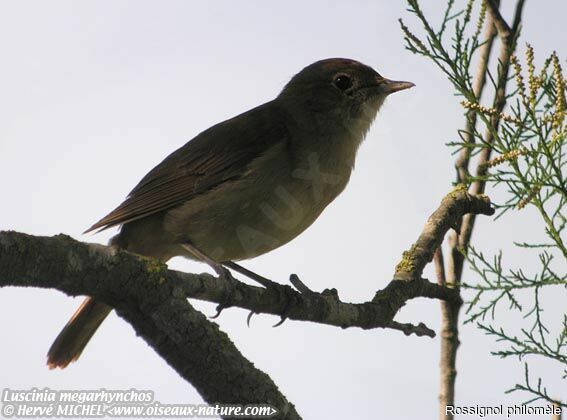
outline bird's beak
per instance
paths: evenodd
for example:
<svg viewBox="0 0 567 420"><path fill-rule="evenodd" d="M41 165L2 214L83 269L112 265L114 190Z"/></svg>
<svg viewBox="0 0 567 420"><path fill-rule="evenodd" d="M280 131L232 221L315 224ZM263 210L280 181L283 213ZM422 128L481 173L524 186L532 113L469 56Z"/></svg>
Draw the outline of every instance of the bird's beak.
<svg viewBox="0 0 567 420"><path fill-rule="evenodd" d="M409 82L405 81L395 81L387 79L383 79L381 84L383 89L383 92L387 94L388 95L395 92L411 88L411 87L415 86L414 83Z"/></svg>

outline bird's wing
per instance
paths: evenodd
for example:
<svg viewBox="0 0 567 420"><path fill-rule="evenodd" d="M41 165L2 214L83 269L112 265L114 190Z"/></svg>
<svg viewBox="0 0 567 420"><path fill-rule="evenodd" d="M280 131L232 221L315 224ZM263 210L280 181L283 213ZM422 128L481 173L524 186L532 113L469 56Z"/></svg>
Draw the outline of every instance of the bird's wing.
<svg viewBox="0 0 567 420"><path fill-rule="evenodd" d="M225 182L244 176L250 163L275 146L289 141L289 137L282 112L274 103L270 102L253 109L239 116L216 125L205 131L167 157L144 177L130 193L123 203L102 219L89 228L85 233L98 229L102 230L136 220L174 207Z"/></svg>

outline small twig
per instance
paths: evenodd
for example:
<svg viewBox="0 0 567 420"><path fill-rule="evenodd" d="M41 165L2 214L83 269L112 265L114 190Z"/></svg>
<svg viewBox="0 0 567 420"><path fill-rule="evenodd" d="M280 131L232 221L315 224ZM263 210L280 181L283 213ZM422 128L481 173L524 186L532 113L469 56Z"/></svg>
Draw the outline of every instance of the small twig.
<svg viewBox="0 0 567 420"><path fill-rule="evenodd" d="M480 103L486 82L489 60L496 35L496 30L492 22L490 15L485 26L484 36L485 40L484 43L480 48L480 55L476 75L473 84L473 92L478 103ZM460 152L455 164L457 172L457 183L467 183L470 176L469 169L469 162L472 151L472 147L463 147ZM473 110L466 113L466 123L463 135L463 142L467 145L473 145L475 142L475 134L476 130L477 116Z"/></svg>
<svg viewBox="0 0 567 420"><path fill-rule="evenodd" d="M296 274L291 274L289 280L290 282L300 293L308 295L313 295L315 292L312 290L302 282Z"/></svg>
<svg viewBox="0 0 567 420"><path fill-rule="evenodd" d="M434 255L434 263L437 281L440 286L446 286L446 280L444 262L443 252L441 246L437 248L437 249Z"/></svg>
<svg viewBox="0 0 567 420"><path fill-rule="evenodd" d="M512 30L508 24L502 16L500 12L498 3L494 0L486 0L487 2L488 11L497 30L500 38L507 41L512 34Z"/></svg>
<svg viewBox="0 0 567 420"><path fill-rule="evenodd" d="M421 323L415 325L408 323L399 323L393 320L388 327L390 328L402 331L407 336L414 334L418 336L427 336L433 338L436 336L435 332L427 327L425 324Z"/></svg>

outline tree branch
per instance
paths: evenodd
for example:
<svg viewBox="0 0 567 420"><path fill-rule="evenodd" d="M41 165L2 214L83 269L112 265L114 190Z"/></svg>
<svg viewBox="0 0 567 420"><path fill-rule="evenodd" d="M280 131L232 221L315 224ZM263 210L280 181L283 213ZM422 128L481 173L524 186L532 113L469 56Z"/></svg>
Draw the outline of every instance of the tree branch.
<svg viewBox="0 0 567 420"><path fill-rule="evenodd" d="M457 350L460 344L458 333L458 320L461 304L457 303L441 302L441 325L440 329L441 343L439 367L440 371L439 400L439 419L452 420L452 414L446 414L446 406L454 405L455 385L457 372L456 367ZM484 33L484 43L480 48L480 54L473 86L473 92L478 102L480 103L486 82L489 66L490 56L497 32L494 22L494 10L498 11L499 1L495 0L489 4L491 10L485 24ZM454 163L457 171L457 183L466 183L470 176L469 167L470 157L473 150L472 146L475 142L475 134L477 122L477 114L473 110L466 113L466 120L463 141L472 147L463 147ZM456 232L450 233L454 245L450 245L449 268L450 277L448 284L443 255L440 246L435 255L435 265L438 284L451 287L460 295L459 287L455 280L455 258L463 258L454 239Z"/></svg>
<svg viewBox="0 0 567 420"><path fill-rule="evenodd" d="M258 313L272 314L295 320L315 322L340 327L357 327L368 329L389 327L395 314L410 298L423 297L450 300L455 298L451 290L421 279L410 282L393 281L385 288L377 292L372 301L354 304L340 301L336 291L301 293L286 285L277 284L267 289L246 284L231 277L186 273L167 269L166 265L154 260L134 255L122 250L97 244L82 243L64 235L41 237L8 231L0 233L0 286L15 286L53 288L72 296L89 295L113 307L130 323L137 322L137 317L152 316L156 308L167 311L168 306L174 307L187 297L218 303L221 310L230 307L238 307ZM169 317L181 316L181 313L170 313ZM168 332L177 321L166 328ZM183 307L187 311L192 309Z"/></svg>
<svg viewBox="0 0 567 420"><path fill-rule="evenodd" d="M215 277L207 274L189 274L167 269L166 265L155 260L137 256L116 248L79 242L65 235L50 237L37 237L15 232L0 232L0 286L15 286L53 288L72 296L89 295L113 307L180 375L193 384L207 402L240 403L269 403L280 410L281 418L298 419L299 415L268 376L256 368L241 354L228 337L189 304L187 297L219 303L220 309L236 306L256 312L274 314L282 317L343 327L390 328L412 334L433 336L434 332L424 325L401 324L392 319L408 299L422 297L449 300L460 299L454 291L421 278L424 266L429 262L448 229L469 212L490 215L495 212L486 196L470 196L464 187L458 187L446 196L427 222L422 233L410 251L405 252L392 281L368 302L356 304L341 302L335 290L318 293L301 286L303 293L285 285L275 285L265 288L248 285L228 276ZM294 284L300 284L299 279L294 278Z"/></svg>
<svg viewBox="0 0 567 420"><path fill-rule="evenodd" d="M480 103L486 82L487 75L490 56L496 35L496 30L490 14L485 24L484 37L484 42L480 49L480 55L476 73L473 84L473 91L478 103ZM459 153L459 155L455 163L455 167L457 171L457 183L464 183L468 181L469 177L469 162L473 147L463 147ZM475 143L475 135L477 119L477 113L471 110L466 115L466 121L463 139L465 143L471 146Z"/></svg>
<svg viewBox="0 0 567 420"><path fill-rule="evenodd" d="M493 103L498 115L504 109L506 102L506 90L511 56L514 52L520 29L524 0L517 0L513 25L509 26L500 13L498 0L487 0L488 18L486 23L485 32L486 41L481 52L473 91L478 102L480 102L488 71L489 58L496 32L498 33L501 43L497 84ZM442 317L441 336L439 419L451 420L454 416L445 414L445 406L454 404L457 350L460 344L458 333L458 323L461 303L441 302ZM452 287L459 296L464 262L463 250L466 250L470 242L475 222L475 214L464 215L459 231L450 233L448 240L450 249L446 274L442 259L436 263L442 266L442 280L447 287ZM492 147L499 124L499 119L495 116L490 120L491 126L486 132L485 137L486 147L481 150L477 165L476 174L479 179L473 183L470 189L471 194L483 194L486 183L481 179L486 173L486 163L490 160ZM464 182L469 176L469 163L472 147L464 147L455 163L457 171L457 182ZM465 142L474 143L477 119L476 114L468 112L465 130ZM440 273L437 281L441 281Z"/></svg>
<svg viewBox="0 0 567 420"><path fill-rule="evenodd" d="M456 365L457 351L460 344L458 333L458 317L462 301L450 302L446 301L441 303L441 312L442 314L440 332L441 342L440 361L439 365L440 371L439 410L439 419L453 419L452 413L446 414L446 407L454 404L456 375L457 375ZM438 285L447 285L444 267L443 251L439 247L434 257ZM457 287L454 292L459 293L459 289Z"/></svg>
<svg viewBox="0 0 567 420"><path fill-rule="evenodd" d="M165 264L102 245L81 243L65 235L50 237L36 237L14 232L0 232L0 285L53 288L72 296L89 295L113 307L119 315L133 326L137 334L144 338L179 374L193 385L206 401L241 404L270 404L280 411L281 419L300 419L293 405L289 403L268 375L258 369L241 354L226 334L191 306L177 280L181 279L184 284L192 281L196 284L206 276L178 273L167 270Z"/></svg>
<svg viewBox="0 0 567 420"><path fill-rule="evenodd" d="M439 207L430 217L426 223L424 229L416 242L409 251L405 251L401 262L397 265L394 280L410 280L420 278L424 268L428 263L432 261L434 254L440 245L446 233L451 227L458 228L462 215L471 214L479 214L490 215L494 214L494 210L490 205L490 201L486 196L469 194L465 185L459 184L454 190L445 197Z"/></svg>
<svg viewBox="0 0 567 420"><path fill-rule="evenodd" d="M499 1L493 0L487 0L487 8L493 23L498 32L499 37L506 43L508 43L509 39L512 34L512 30L508 24L502 16L499 9Z"/></svg>
<svg viewBox="0 0 567 420"><path fill-rule="evenodd" d="M497 19L504 21L498 10L494 5L494 1L488 1L488 9L500 36L501 44L499 59L499 68L496 89L493 102L493 107L496 111L496 115L491 117L490 126L485 135L485 147L481 150L477 164L476 174L479 179L471 185L470 192L474 195L484 193L485 185L483 178L486 173L487 168L486 163L491 159L492 147L499 127L500 119L498 116L503 110L506 104L506 90L510 65L510 59L515 50L517 38L519 34L522 14L524 4L524 0L518 0L515 11L514 20L511 31L506 29L507 25L503 28L498 29ZM475 221L475 215L469 215L464 217L461 229L459 233L459 247L465 250L470 242ZM461 278L464 259L460 252L451 254L455 257L454 265L456 270L455 280Z"/></svg>

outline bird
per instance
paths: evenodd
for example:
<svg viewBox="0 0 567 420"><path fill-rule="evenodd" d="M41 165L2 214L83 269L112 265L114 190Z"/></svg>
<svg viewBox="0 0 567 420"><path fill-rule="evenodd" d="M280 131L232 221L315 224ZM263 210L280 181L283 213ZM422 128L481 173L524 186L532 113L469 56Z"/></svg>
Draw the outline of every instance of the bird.
<svg viewBox="0 0 567 420"><path fill-rule="evenodd" d="M140 181L121 204L84 233L120 226L119 233L108 243L132 253L165 261L180 256L208 263L220 274L225 263L254 258L284 245L302 233L345 188L353 170L358 149L388 95L414 86L412 82L390 80L382 76L371 67L353 59L331 58L311 63L290 79L275 99L207 129L169 155ZM111 311L111 307L91 297L87 297L56 338L48 352L47 363L49 368L64 368L77 359L97 329Z"/></svg>

